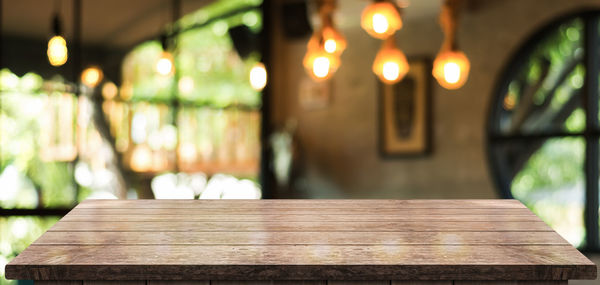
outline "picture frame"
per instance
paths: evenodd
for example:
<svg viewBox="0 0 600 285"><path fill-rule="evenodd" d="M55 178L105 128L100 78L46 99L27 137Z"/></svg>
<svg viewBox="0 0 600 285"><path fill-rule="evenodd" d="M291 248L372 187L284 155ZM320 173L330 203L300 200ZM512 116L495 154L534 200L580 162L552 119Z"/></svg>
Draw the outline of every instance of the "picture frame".
<svg viewBox="0 0 600 285"><path fill-rule="evenodd" d="M378 114L379 134L379 151L381 156L385 158L392 158L418 156L422 156L430 154L432 150L432 114L431 109L432 105L431 86L431 60L423 58L409 60L410 69L404 78L398 83L389 85L379 82L379 110Z"/></svg>

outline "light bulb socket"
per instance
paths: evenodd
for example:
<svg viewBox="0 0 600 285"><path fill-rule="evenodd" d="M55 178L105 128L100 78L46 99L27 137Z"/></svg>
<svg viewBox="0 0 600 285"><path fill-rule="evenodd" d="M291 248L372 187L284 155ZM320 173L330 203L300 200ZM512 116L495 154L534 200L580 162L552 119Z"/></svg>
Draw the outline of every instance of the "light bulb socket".
<svg viewBox="0 0 600 285"><path fill-rule="evenodd" d="M52 21L52 31L54 35L61 35L62 33L62 25L60 18L58 14L55 14Z"/></svg>
<svg viewBox="0 0 600 285"><path fill-rule="evenodd" d="M162 33L164 34L161 34L159 39L161 46L163 50L163 51L167 51L169 47L168 44L168 35L167 37L166 33Z"/></svg>

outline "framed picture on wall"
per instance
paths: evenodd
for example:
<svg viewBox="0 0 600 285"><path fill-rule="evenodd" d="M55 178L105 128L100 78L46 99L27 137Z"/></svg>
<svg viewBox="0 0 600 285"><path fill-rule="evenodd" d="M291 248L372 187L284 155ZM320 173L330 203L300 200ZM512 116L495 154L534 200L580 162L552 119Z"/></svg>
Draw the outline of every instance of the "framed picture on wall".
<svg viewBox="0 0 600 285"><path fill-rule="evenodd" d="M432 123L431 112L431 96L430 91L431 65L429 59L409 60L410 69L404 79L398 83L392 85L388 85L380 82L379 107L379 146L381 155L385 157L425 155L431 152L431 127Z"/></svg>

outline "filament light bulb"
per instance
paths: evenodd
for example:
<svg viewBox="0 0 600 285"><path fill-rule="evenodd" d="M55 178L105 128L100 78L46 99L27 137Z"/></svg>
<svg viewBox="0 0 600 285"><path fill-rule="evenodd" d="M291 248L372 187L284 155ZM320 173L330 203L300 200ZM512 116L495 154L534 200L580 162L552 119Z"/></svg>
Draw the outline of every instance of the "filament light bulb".
<svg viewBox="0 0 600 285"><path fill-rule="evenodd" d="M323 56L316 57L313 63L313 70L312 70L314 75L319 78L324 78L328 75L330 66L330 62L328 58Z"/></svg>
<svg viewBox="0 0 600 285"><path fill-rule="evenodd" d="M53 66L60 66L66 63L68 56L68 50L66 45L66 41L63 37L59 35L54 35L48 42L47 54L49 62Z"/></svg>
<svg viewBox="0 0 600 285"><path fill-rule="evenodd" d="M313 50L322 49L328 53L337 55L339 56L345 50L347 43L345 38L341 33L331 26L325 26L324 28L314 33L307 45L308 50Z"/></svg>
<svg viewBox="0 0 600 285"><path fill-rule="evenodd" d="M385 39L394 34L398 30L402 28L402 21L399 12L395 5L389 2L377 2L371 4L364 9L361 16L361 26L370 36L380 39Z"/></svg>
<svg viewBox="0 0 600 285"><path fill-rule="evenodd" d="M333 75L339 66L340 62L339 58L335 55L327 52L323 49L309 49L303 60L303 64L307 72L311 77L317 81L320 81L328 79Z"/></svg>
<svg viewBox="0 0 600 285"><path fill-rule="evenodd" d="M329 53L333 53L335 52L337 48L337 44L336 44L335 40L331 39L329 39L325 41L324 46L325 51Z"/></svg>
<svg viewBox="0 0 600 285"><path fill-rule="evenodd" d="M81 76L81 80L83 84L91 88L95 87L102 81L103 77L103 73L101 69L95 66L92 66L87 68L82 72Z"/></svg>
<svg viewBox="0 0 600 285"><path fill-rule="evenodd" d="M103 84L102 89L102 96L103 96L105 100L111 100L117 96L118 92L118 88L114 83L110 82L107 82Z"/></svg>
<svg viewBox="0 0 600 285"><path fill-rule="evenodd" d="M398 63L392 61L388 61L383 64L383 69L382 74L385 79L389 81L395 81L399 76L400 72L400 68Z"/></svg>
<svg viewBox="0 0 600 285"><path fill-rule="evenodd" d="M470 62L463 52L450 50L448 51L444 51L439 53L434 61L432 74L441 86L447 89L457 89L463 86L467 80L470 68Z"/></svg>
<svg viewBox="0 0 600 285"><path fill-rule="evenodd" d="M383 45L376 57L372 67L373 71L379 78L383 82L387 84L393 84L402 80L409 70L409 65L403 52L396 47L393 38L389 38Z"/></svg>
<svg viewBox="0 0 600 285"><path fill-rule="evenodd" d="M373 27L373 31L378 34L382 34L388 31L389 25L387 19L383 15L379 13L375 13L372 18Z"/></svg>
<svg viewBox="0 0 600 285"><path fill-rule="evenodd" d="M265 67L263 63L258 63L254 65L250 71L249 78L250 83L252 87L252 88L258 91L262 90L266 85L267 81L267 72Z"/></svg>
<svg viewBox="0 0 600 285"><path fill-rule="evenodd" d="M173 57L172 56L169 52L163 52L160 57L155 66L156 71L161 75L165 76L170 75L173 73L174 69Z"/></svg>

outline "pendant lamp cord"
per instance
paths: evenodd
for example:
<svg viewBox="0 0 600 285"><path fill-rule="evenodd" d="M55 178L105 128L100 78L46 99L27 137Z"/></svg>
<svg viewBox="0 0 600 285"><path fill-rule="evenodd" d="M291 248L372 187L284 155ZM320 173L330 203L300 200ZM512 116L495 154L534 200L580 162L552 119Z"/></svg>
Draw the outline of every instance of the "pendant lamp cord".
<svg viewBox="0 0 600 285"><path fill-rule="evenodd" d="M458 22L458 16L460 5L461 0L444 0L440 13L439 20L440 25L445 36L444 41L442 45L442 50L457 50L458 48L456 38Z"/></svg>

